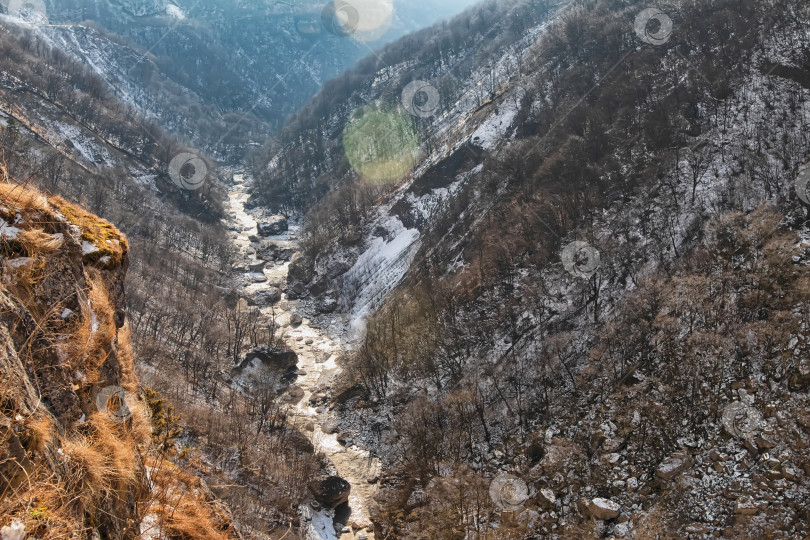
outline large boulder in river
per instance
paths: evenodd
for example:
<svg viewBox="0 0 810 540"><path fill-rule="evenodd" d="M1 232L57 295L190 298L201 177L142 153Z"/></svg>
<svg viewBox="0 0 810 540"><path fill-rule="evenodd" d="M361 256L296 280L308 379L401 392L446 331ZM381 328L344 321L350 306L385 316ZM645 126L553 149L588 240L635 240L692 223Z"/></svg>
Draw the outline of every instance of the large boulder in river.
<svg viewBox="0 0 810 540"><path fill-rule="evenodd" d="M256 306L265 306L274 304L281 299L281 291L275 287L268 287L270 288L255 291L248 299L248 304Z"/></svg>
<svg viewBox="0 0 810 540"><path fill-rule="evenodd" d="M237 369L238 373L258 359L264 366L281 371L293 371L297 369L298 358L296 352L289 350L282 350L268 346L260 346L247 353Z"/></svg>
<svg viewBox="0 0 810 540"><path fill-rule="evenodd" d="M285 247L272 241L263 241L256 249L256 254L258 258L267 261L276 261L281 260L289 262L295 253L295 249L290 247Z"/></svg>
<svg viewBox="0 0 810 540"><path fill-rule="evenodd" d="M343 478L336 476L321 476L311 481L308 485L309 489L316 501L325 507L329 508L333 508L348 501L351 489L351 485Z"/></svg>
<svg viewBox="0 0 810 540"><path fill-rule="evenodd" d="M280 215L275 215L257 223L257 231L260 236L272 236L279 235L288 230L288 226L287 217Z"/></svg>

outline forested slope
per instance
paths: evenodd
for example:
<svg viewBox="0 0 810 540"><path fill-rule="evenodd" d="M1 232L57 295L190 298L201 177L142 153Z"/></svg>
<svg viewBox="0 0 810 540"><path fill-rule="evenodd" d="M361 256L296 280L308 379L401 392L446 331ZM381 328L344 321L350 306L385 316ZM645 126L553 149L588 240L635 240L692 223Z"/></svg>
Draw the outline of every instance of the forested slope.
<svg viewBox="0 0 810 540"><path fill-rule="evenodd" d="M803 2L670 2L649 13L642 2L586 0L560 7L550 25L539 24L538 5L522 4L537 17L510 18L508 9L487 20L490 28L519 27L509 46L477 53L437 45L437 54L413 60L406 40L365 61L366 70L345 76L311 104L332 114L304 114L287 130L265 166L256 202L309 211L308 248L291 270L293 293L315 298L314 310L336 296L358 322L368 315L339 406L354 440L385 456L390 473L384 480L377 520L381 532L409 538L564 536L720 534L731 537L805 534L807 487L806 365L806 195L794 185L808 154L808 7ZM404 87L414 78L430 82L441 98L431 115L407 114L419 147L408 146L398 119L392 137L414 160L398 177L369 175L368 163L402 156L374 144L354 163L352 139L359 124L377 137L387 132L363 118L397 117ZM508 471L527 483L528 495L516 509L493 501L487 492L492 477ZM459 76L462 95L443 92L442 74L466 53L470 63ZM452 34L439 28L417 43L426 48Z"/></svg>

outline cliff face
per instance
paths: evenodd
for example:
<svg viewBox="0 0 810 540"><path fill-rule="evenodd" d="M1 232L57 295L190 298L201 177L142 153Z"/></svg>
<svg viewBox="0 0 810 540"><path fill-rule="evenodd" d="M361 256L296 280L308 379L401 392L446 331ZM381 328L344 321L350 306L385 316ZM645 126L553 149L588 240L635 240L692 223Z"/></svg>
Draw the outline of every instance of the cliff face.
<svg viewBox="0 0 810 540"><path fill-rule="evenodd" d="M208 527L202 537L228 537L231 525L224 512L213 509L210 493L198 480L175 471L175 465L153 448L151 424L146 400L139 394L125 314L124 280L128 264L128 242L113 225L58 197L48 198L14 184L0 184L0 517L0 526L21 528L38 537L74 537L133 538L143 533L145 527L161 531L181 527ZM187 490L191 491L180 510L168 494Z"/></svg>
<svg viewBox="0 0 810 540"><path fill-rule="evenodd" d="M0 187L0 363L2 410L0 417L0 489L4 514L16 516L27 530L50 535L59 532L89 532L94 528L102 537L123 538L136 536L137 505L148 489L138 447L149 443L149 420L135 397L137 389L125 320L123 283L128 263L127 239L108 223L59 198L50 199L9 183Z"/></svg>

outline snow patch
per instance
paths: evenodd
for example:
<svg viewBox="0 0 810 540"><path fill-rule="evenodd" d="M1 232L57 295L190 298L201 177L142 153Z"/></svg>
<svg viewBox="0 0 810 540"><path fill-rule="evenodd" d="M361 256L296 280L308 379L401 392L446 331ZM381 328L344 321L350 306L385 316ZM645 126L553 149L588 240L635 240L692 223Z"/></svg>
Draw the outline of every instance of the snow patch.
<svg viewBox="0 0 810 540"><path fill-rule="evenodd" d="M7 222L1 219L0 220L0 238L7 239L15 239L21 230L21 229L12 226Z"/></svg>
<svg viewBox="0 0 810 540"><path fill-rule="evenodd" d="M344 276L344 284L349 297L354 297L354 308L352 315L351 328L356 332L360 332L364 329L363 320L377 309L405 275L418 249L420 233L415 229L406 229L398 217L389 217L382 225L387 231L391 239L387 241L383 238L377 237L373 239L368 247L358 258L353 266Z"/></svg>
<svg viewBox="0 0 810 540"><path fill-rule="evenodd" d="M499 142L502 142L518 111L516 106L513 100L504 100L498 107L496 113L492 115L484 121L472 135L472 143L481 147L487 150L493 150L497 146Z"/></svg>
<svg viewBox="0 0 810 540"><path fill-rule="evenodd" d="M182 9L177 6L169 3L166 7L166 13L173 18L177 20L185 20L186 16Z"/></svg>
<svg viewBox="0 0 810 540"><path fill-rule="evenodd" d="M96 245L91 242L84 240L82 243L82 251L83 255L85 255L93 253L97 251L99 251Z"/></svg>

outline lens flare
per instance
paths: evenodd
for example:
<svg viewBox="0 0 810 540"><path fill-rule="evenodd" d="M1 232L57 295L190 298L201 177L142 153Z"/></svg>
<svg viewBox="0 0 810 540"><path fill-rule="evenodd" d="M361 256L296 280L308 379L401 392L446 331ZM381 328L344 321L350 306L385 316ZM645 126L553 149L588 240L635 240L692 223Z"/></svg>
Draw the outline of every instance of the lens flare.
<svg viewBox="0 0 810 540"><path fill-rule="evenodd" d="M344 130L343 137L343 145L346 156L350 164L363 180L369 183L381 185L390 185L402 180L412 169L418 157L419 139L411 119L403 109L385 105L369 105L357 109Z"/></svg>

